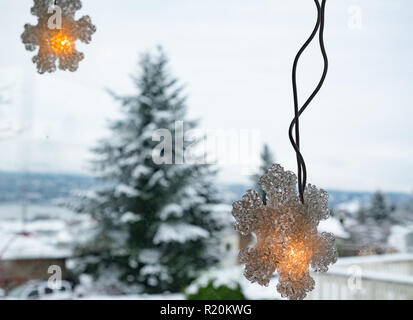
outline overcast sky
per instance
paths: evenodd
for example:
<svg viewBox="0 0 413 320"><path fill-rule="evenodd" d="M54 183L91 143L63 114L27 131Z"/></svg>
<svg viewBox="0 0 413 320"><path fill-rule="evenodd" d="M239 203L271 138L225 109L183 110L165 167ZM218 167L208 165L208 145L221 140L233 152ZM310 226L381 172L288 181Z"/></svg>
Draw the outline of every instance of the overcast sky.
<svg viewBox="0 0 413 320"><path fill-rule="evenodd" d="M313 1L305 0L150 0L84 0L82 9L77 16L88 14L98 29L90 45L77 45L86 57L76 73L59 72L39 76L31 60L33 53L25 51L20 39L24 23L37 21L30 13L32 0L0 0L0 83L10 99L10 104L0 108L0 128L24 129L20 135L3 137L1 141L0 170L29 170L43 172L88 173L89 150L105 132L105 121L118 116L118 106L103 90L109 88L120 94L133 93L129 74L135 73L138 54L161 43L170 58L173 73L185 83L190 117L200 118L202 129L246 129L259 131L263 142L268 142L275 153L277 161L288 169L296 171L294 153L289 143L287 129L293 114L291 83L291 67L294 56L313 28L316 13ZM413 2L409 0L329 0L327 6L327 15L325 39L330 61L330 71L324 87L302 118L302 148L309 171L309 182L325 188L360 190L413 191L412 99L413 85L411 78L413 71L412 52ZM322 59L316 42L303 57L298 76L301 101L313 90L322 72ZM226 182L244 182L249 180L238 166L222 167L219 179ZM361 9L361 29L349 28L349 20L355 12L351 8Z"/></svg>

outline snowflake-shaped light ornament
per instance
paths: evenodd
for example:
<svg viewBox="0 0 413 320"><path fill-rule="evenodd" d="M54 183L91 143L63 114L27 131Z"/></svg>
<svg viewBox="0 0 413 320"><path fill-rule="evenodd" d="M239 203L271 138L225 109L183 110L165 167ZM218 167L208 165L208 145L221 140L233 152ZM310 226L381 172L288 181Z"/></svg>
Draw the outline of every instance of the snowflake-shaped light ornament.
<svg viewBox="0 0 413 320"><path fill-rule="evenodd" d="M85 43L90 43L92 34L96 32L96 27L93 25L89 16L84 16L78 20L75 20L75 14L77 10L81 9L82 5L80 0L58 0L54 1L46 0L34 0L34 5L31 9L32 14L38 17L38 24L34 26L29 24L25 24L23 33L21 37L27 51L34 51L38 46L39 48L37 55L33 57L33 62L37 64L38 73L52 72L56 71L56 61L59 60L58 65L59 69L73 72L78 69L79 62L84 59L84 53L76 51L75 41L79 40ZM61 28L51 28L50 22L55 12L49 9L55 5L61 12Z"/></svg>
<svg viewBox="0 0 413 320"><path fill-rule="evenodd" d="M306 297L307 293L313 290L315 283L310 274L310 267L317 272L327 272L329 264L335 263L337 259L337 254L334 244L334 236L330 233L318 233L317 228L320 221L329 217L328 200L328 194L323 190L309 184L305 190L304 196L305 200L303 205L296 191L297 178L294 173L285 170L279 165L275 163L259 181L259 184L266 194L266 205L264 205L259 193L249 189L240 201L234 202L232 213L236 220L235 227L242 235L255 234L257 241L254 247L242 249L239 255L241 262L246 264L244 275L250 281L267 287L274 273L278 271L279 281L277 288L282 297L292 299L302 299Z"/></svg>

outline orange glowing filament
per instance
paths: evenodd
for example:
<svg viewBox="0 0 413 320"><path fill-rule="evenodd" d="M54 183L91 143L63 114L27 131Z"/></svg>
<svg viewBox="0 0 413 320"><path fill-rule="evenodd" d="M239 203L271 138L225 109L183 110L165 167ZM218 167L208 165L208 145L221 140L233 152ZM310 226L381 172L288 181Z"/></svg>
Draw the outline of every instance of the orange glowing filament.
<svg viewBox="0 0 413 320"><path fill-rule="evenodd" d="M280 271L288 273L295 277L300 277L306 273L309 269L310 260L312 256L312 250L301 241L292 241L284 251L283 258L280 262L279 267Z"/></svg>
<svg viewBox="0 0 413 320"><path fill-rule="evenodd" d="M66 35L61 31L60 31L54 35L50 41L50 46L53 51L57 54L62 55L69 54L73 51L73 46L72 42L68 36Z"/></svg>

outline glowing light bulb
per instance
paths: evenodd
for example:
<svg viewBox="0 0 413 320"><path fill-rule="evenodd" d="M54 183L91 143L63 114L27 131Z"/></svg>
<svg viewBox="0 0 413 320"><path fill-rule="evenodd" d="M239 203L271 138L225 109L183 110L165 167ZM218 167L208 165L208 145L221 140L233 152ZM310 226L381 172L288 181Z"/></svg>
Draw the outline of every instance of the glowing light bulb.
<svg viewBox="0 0 413 320"><path fill-rule="evenodd" d="M96 30L89 16L84 16L75 21L76 12L82 7L81 0L58 0L54 3L59 6L61 10L61 25L63 29L50 28L49 22L54 20L52 14L49 9L51 1L47 0L35 0L34 5L31 9L32 14L38 17L37 25L25 24L24 31L21 36L23 43L28 51L34 51L38 48L37 54L33 57L32 61L37 65L37 69L40 74L47 72L54 72L57 68L73 72L77 70L80 62L84 59L84 54L76 50L75 41L80 41L86 43L90 43L92 39L92 35Z"/></svg>
<svg viewBox="0 0 413 320"><path fill-rule="evenodd" d="M281 273L287 273L297 278L305 274L309 270L311 258L313 254L313 251L310 247L306 246L304 242L299 240L295 240L289 244L284 251L283 257L280 261L278 267Z"/></svg>
<svg viewBox="0 0 413 320"><path fill-rule="evenodd" d="M73 50L73 44L69 37L61 31L60 31L54 35L51 39L50 42L50 46L53 51L57 54L61 55L70 54Z"/></svg>
<svg viewBox="0 0 413 320"><path fill-rule="evenodd" d="M310 274L310 269L317 272L327 272L329 264L334 263L338 257L334 244L334 235L327 233L319 233L317 227L320 221L329 217L328 196L324 190L320 190L309 184L305 191L305 203L301 202L296 190L297 178L292 172L286 171L279 165L273 165L264 176L260 177L259 184L266 194L266 203L264 204L259 193L249 189L241 200L234 203L232 213L236 221L234 228L244 235L255 234L257 241L255 246L241 249L239 256L241 263L245 263L244 275L249 280L264 286L268 285L275 271L278 275L277 289L281 296L291 299L303 299L314 287L314 281Z"/></svg>

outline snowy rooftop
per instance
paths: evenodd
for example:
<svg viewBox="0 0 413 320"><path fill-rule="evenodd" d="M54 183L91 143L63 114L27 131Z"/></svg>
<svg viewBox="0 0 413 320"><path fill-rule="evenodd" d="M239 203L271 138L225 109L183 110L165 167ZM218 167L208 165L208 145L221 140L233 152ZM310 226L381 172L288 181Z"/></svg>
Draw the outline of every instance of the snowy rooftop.
<svg viewBox="0 0 413 320"><path fill-rule="evenodd" d="M51 259L71 257L73 253L72 248L76 239L80 241L90 233L84 230L90 230L94 223L90 218L83 216L75 216L74 214L60 208L52 206L35 207L36 212L31 207L27 219L24 224L17 213L15 216L13 210L7 210L12 206L1 206L2 219L0 219L0 260L35 259Z"/></svg>
<svg viewBox="0 0 413 320"><path fill-rule="evenodd" d="M350 201L338 204L336 207L337 210L340 210L348 212L351 214L355 213L360 210L361 204L359 199L355 199Z"/></svg>
<svg viewBox="0 0 413 320"><path fill-rule="evenodd" d="M70 257L72 255L72 251L66 247L61 248L53 243L48 243L47 238L31 235L0 235L0 242L2 245L0 254L1 255L1 260L10 260L41 259L53 259Z"/></svg>
<svg viewBox="0 0 413 320"><path fill-rule="evenodd" d="M322 220L319 225L318 230L321 232L328 232L333 233L336 237L346 239L348 239L350 236L344 229L340 222L336 218L332 217L330 217L330 218L326 220Z"/></svg>

